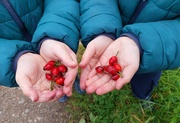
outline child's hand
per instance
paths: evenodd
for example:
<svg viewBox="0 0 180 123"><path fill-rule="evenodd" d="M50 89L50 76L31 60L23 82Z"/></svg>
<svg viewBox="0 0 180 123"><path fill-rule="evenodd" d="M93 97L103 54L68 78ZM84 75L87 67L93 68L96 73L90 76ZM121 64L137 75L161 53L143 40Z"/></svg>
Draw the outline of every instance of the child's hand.
<svg viewBox="0 0 180 123"><path fill-rule="evenodd" d="M77 56L76 55L67 45L61 42L55 40L49 39L48 39L42 43L40 50L40 54L45 60L47 62L51 60L58 60L67 67L68 67L68 70L65 76L66 79L65 80L63 88L64 93L68 96L71 96L72 94L72 90L73 84L77 74L78 70Z"/></svg>
<svg viewBox="0 0 180 123"><path fill-rule="evenodd" d="M50 82L46 80L45 75L45 71L44 73L43 66L45 65L46 61L39 55L30 53L25 53L27 54L23 54L19 59L17 64L16 77L17 84L18 84L24 95L25 95L30 98L33 102L44 102L55 101L61 97L62 95L63 97L63 92L62 87L58 87L56 88L52 91L50 91Z"/></svg>
<svg viewBox="0 0 180 123"><path fill-rule="evenodd" d="M121 65L123 70L122 73L124 77L122 78L120 78L116 81L112 80L110 75L106 74L97 74L94 68L94 66L92 67L87 79L86 84L86 92L88 93L92 93L96 92L96 94L100 95L105 94L116 89L121 89L125 84L129 83L132 78L138 69L140 60L140 55L139 50L137 46L134 41L127 37L120 37L109 45L109 46L104 52L101 56L99 60L96 64L96 66L102 65L103 66L108 64L108 61L110 57L116 55L117 51L118 52L117 56L119 64Z"/></svg>
<svg viewBox="0 0 180 123"><path fill-rule="evenodd" d="M80 85L81 89L85 90L86 88L86 82L88 79L88 78L90 71L92 71L97 64L101 56L109 45L114 41L110 38L105 36L99 36L93 40L88 44L84 53L82 56L82 59L79 65L82 69L80 79Z"/></svg>

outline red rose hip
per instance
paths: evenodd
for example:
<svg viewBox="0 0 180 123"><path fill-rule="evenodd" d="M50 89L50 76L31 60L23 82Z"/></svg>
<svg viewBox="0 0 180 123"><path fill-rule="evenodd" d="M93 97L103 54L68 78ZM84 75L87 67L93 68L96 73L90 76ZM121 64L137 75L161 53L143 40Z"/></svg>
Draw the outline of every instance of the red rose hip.
<svg viewBox="0 0 180 123"><path fill-rule="evenodd" d="M122 67L117 63L115 63L113 64L114 68L118 71L116 72L122 71Z"/></svg>
<svg viewBox="0 0 180 123"><path fill-rule="evenodd" d="M57 76L59 74L59 70L58 67L55 67L51 69L51 73L53 76Z"/></svg>
<svg viewBox="0 0 180 123"><path fill-rule="evenodd" d="M53 78L51 74L50 73L46 73L45 75L46 79L51 81Z"/></svg>
<svg viewBox="0 0 180 123"><path fill-rule="evenodd" d="M62 64L58 66L59 70L59 72L63 73L67 72L67 67L64 65Z"/></svg>
<svg viewBox="0 0 180 123"><path fill-rule="evenodd" d="M114 65L112 64L117 63L117 57L116 56L112 56L109 60L109 65Z"/></svg>
<svg viewBox="0 0 180 123"><path fill-rule="evenodd" d="M55 80L56 84L63 86L64 84L64 82L65 78L63 77L60 77L56 78L56 82Z"/></svg>
<svg viewBox="0 0 180 123"><path fill-rule="evenodd" d="M113 75L117 73L117 71L114 66L109 65L105 65L107 66L104 66L104 71L108 72L109 74Z"/></svg>
<svg viewBox="0 0 180 123"><path fill-rule="evenodd" d="M119 74L114 74L116 75L112 75L111 79L116 80L117 80L121 77L120 76Z"/></svg>
<svg viewBox="0 0 180 123"><path fill-rule="evenodd" d="M104 69L102 66L97 66L95 69L97 73L103 73Z"/></svg>

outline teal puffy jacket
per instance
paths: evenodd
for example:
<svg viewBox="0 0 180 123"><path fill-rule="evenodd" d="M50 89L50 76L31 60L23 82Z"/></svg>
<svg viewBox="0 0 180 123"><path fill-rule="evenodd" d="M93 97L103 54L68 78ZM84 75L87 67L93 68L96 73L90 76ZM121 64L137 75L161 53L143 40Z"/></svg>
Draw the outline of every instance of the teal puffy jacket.
<svg viewBox="0 0 180 123"><path fill-rule="evenodd" d="M28 42L18 26L13 19L10 14L4 6L0 2L0 85L5 86L12 87L17 86L15 79L15 74L12 70L13 64L16 64L19 54L22 54L26 52L37 52L39 42L46 37L58 40L63 42L66 44L75 52L77 51L79 42L79 0L9 0L14 9L19 16L23 22L28 31L32 36L32 41Z"/></svg>
<svg viewBox="0 0 180 123"><path fill-rule="evenodd" d="M81 34L82 42L85 47L92 39L98 35L103 34L110 34L117 38L124 35L138 41L135 42L140 45L139 46L141 53L141 61L138 73L142 73L157 72L163 70L178 68L180 65L180 0L81 0L80 5L81 11L80 9L81 14L80 18Z"/></svg>

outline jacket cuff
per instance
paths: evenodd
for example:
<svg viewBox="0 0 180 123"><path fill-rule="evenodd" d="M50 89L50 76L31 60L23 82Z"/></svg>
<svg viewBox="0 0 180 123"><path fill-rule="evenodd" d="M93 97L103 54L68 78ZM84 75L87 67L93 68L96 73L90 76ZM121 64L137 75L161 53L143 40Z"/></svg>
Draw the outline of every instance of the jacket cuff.
<svg viewBox="0 0 180 123"><path fill-rule="evenodd" d="M142 56L143 52L143 50L140 44L138 37L131 33L123 33L125 34L121 34L120 37L126 36L127 37L131 38L137 45L139 49L140 53L140 58Z"/></svg>
<svg viewBox="0 0 180 123"><path fill-rule="evenodd" d="M21 51L18 53L16 55L12 62L12 70L15 74L17 69L17 64L18 60L23 54L28 53L36 53L34 51L30 50L23 50L25 51Z"/></svg>
<svg viewBox="0 0 180 123"><path fill-rule="evenodd" d="M49 39L54 39L52 40L60 41L60 40L48 37L44 37L44 38L40 40L38 47L38 54L40 54L40 49L43 42Z"/></svg>
<svg viewBox="0 0 180 123"><path fill-rule="evenodd" d="M113 40L117 39L115 38L117 37L113 34L109 33L103 33L96 35L93 39L97 38L95 37L102 36L100 35L106 36L112 39Z"/></svg>
<svg viewBox="0 0 180 123"><path fill-rule="evenodd" d="M46 38L41 39L38 46L38 54L40 54L40 50L42 43L46 40L51 38L48 37L44 37Z"/></svg>

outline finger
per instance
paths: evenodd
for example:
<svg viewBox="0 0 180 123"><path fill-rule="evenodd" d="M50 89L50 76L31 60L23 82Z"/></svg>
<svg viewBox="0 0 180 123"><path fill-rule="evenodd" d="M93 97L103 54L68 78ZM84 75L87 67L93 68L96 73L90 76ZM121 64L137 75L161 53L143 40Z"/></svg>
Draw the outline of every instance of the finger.
<svg viewBox="0 0 180 123"><path fill-rule="evenodd" d="M55 102L56 101L64 95L65 94L61 91L56 91L56 96L48 101L49 102Z"/></svg>
<svg viewBox="0 0 180 123"><path fill-rule="evenodd" d="M88 78L86 79L90 79L94 76L97 75L96 69L95 68L91 68L90 73L89 71ZM101 64L96 65L99 66Z"/></svg>
<svg viewBox="0 0 180 123"><path fill-rule="evenodd" d="M68 97L72 96L72 91L71 91L65 95L69 96Z"/></svg>
<svg viewBox="0 0 180 123"><path fill-rule="evenodd" d="M68 71L65 75L64 78L65 76L64 86L69 86L73 84L75 79L78 72L78 68L73 68L75 69L68 69Z"/></svg>
<svg viewBox="0 0 180 123"><path fill-rule="evenodd" d="M100 79L101 78L99 74L99 76L97 75L87 80L85 84L86 86L87 87L94 83L96 81Z"/></svg>
<svg viewBox="0 0 180 123"><path fill-rule="evenodd" d="M47 90L45 91L38 91L39 99L35 102L49 102L49 101L54 99L56 96L56 92L55 91L51 91Z"/></svg>
<svg viewBox="0 0 180 123"><path fill-rule="evenodd" d="M52 102L56 101L65 94L63 92L62 86L58 85L55 85L53 91L55 91L56 95L56 96L48 101L48 102Z"/></svg>
<svg viewBox="0 0 180 123"><path fill-rule="evenodd" d="M96 94L98 95L102 95L112 91L116 89L115 85L115 81L112 80L107 83L103 85L96 90Z"/></svg>
<svg viewBox="0 0 180 123"><path fill-rule="evenodd" d="M85 90L86 88L86 81L89 79L87 77L90 70L90 66L88 64L86 67L82 68L80 78L80 85L81 89Z"/></svg>
<svg viewBox="0 0 180 123"><path fill-rule="evenodd" d="M96 50L95 49L95 48L89 45L86 49L83 55L82 56L81 62L79 64L80 67L82 68L86 66L89 62L90 60L94 55Z"/></svg>
<svg viewBox="0 0 180 123"><path fill-rule="evenodd" d="M33 87L30 81L27 77L23 77L22 75L21 79L18 79L16 80L18 84L24 95L28 97L34 102L36 102L37 101L39 97L37 92L36 91Z"/></svg>
<svg viewBox="0 0 180 123"><path fill-rule="evenodd" d="M116 83L116 89L119 90L126 84L130 82L130 81L134 75L135 71L132 71L134 70L130 67L128 67L124 69L122 73L123 77L118 79Z"/></svg>
<svg viewBox="0 0 180 123"><path fill-rule="evenodd" d="M72 94L72 89L73 85L68 86L67 87L65 86L63 87L63 91L67 96L71 96Z"/></svg>
<svg viewBox="0 0 180 123"><path fill-rule="evenodd" d="M77 66L78 65L77 60L77 56L76 55L70 48L66 47L65 46L65 50L61 50L61 52L57 54L56 52L56 55L60 61L62 61L63 64L69 67L72 67L73 68Z"/></svg>
<svg viewBox="0 0 180 123"><path fill-rule="evenodd" d="M92 84L88 86L86 90L86 92L90 94L90 93L94 93L97 89L110 81L110 76L106 74L104 74L104 75L100 77L98 75L97 77L98 79L92 83L90 83ZM96 80L96 77L95 78Z"/></svg>
<svg viewBox="0 0 180 123"><path fill-rule="evenodd" d="M91 66L91 70L88 75L88 78L91 78L97 74L96 67L99 66L103 66L108 64L107 61L107 57L104 55L102 55L98 62L95 60L94 61L95 66L92 68Z"/></svg>

